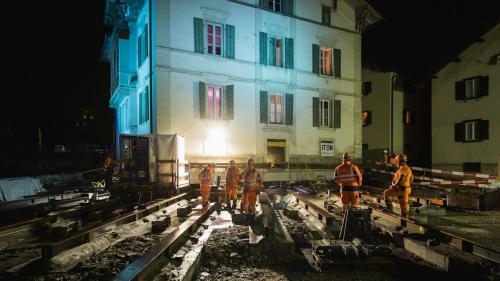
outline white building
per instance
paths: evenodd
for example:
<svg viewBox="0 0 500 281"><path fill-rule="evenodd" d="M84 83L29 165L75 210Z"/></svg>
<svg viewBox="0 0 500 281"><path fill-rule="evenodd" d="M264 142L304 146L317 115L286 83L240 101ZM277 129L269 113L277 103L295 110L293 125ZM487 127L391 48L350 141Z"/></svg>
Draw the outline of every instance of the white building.
<svg viewBox="0 0 500 281"><path fill-rule="evenodd" d="M105 20L114 30L105 40L104 54L110 62L112 75L110 106L116 109L116 134L182 134L186 141L186 159L192 162L226 161L230 158L242 162L252 156L257 162L332 163L345 151L351 151L357 159L361 157L361 30L381 17L363 0L175 0L126 0L118 4L113 0L108 0Z"/></svg>
<svg viewBox="0 0 500 281"><path fill-rule="evenodd" d="M497 25L481 37L482 39L465 49L454 62L449 63L436 74L437 78L432 80L432 166L438 168L447 168L456 170L477 171L493 174L497 174L497 155L500 155L500 63L499 59L500 45L500 24Z"/></svg>

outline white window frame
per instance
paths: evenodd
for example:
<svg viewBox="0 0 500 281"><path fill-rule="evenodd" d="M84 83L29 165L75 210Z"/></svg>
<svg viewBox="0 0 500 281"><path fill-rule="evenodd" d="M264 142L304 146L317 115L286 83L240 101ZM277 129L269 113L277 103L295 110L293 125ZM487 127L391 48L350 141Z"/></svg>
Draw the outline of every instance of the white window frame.
<svg viewBox="0 0 500 281"><path fill-rule="evenodd" d="M225 38L224 29L224 25L219 23L207 21L205 27L205 38L206 52L206 53L211 55L223 57L224 55L224 36ZM220 34L221 40L221 45L220 43L221 52L220 54L216 54L216 42L215 27L220 27L221 29L221 36ZM209 44L208 40L209 30L209 25L211 25L213 29L212 32L212 43L213 41L212 48L212 52L209 52Z"/></svg>
<svg viewBox="0 0 500 281"><path fill-rule="evenodd" d="M332 109L331 111L332 101L330 100L324 99L320 99L320 107L319 111L320 117L320 127L330 127L331 122L332 118L331 115ZM325 115L325 111L323 107L323 105L326 103L328 105L326 111L326 117ZM325 120L326 118L326 122L324 122Z"/></svg>
<svg viewBox="0 0 500 281"><path fill-rule="evenodd" d="M206 87L206 118L209 119L218 120L222 120L224 117L225 112L224 97L224 87L215 85L207 84ZM216 103L215 90L216 88L220 89L220 112L219 116L215 116L215 112L216 106L215 108ZM208 93L210 88L214 89L213 90L212 99L212 115L210 114L209 107L209 97Z"/></svg>
<svg viewBox="0 0 500 281"><path fill-rule="evenodd" d="M283 1L281 0L265 0L268 1L268 8L273 11L276 12L281 13L283 10ZM276 8L279 4L279 10L276 10Z"/></svg>
<svg viewBox="0 0 500 281"><path fill-rule="evenodd" d="M469 79L465 80L465 98L468 99L478 98L479 94L479 90L480 80L479 78L471 78L473 79Z"/></svg>
<svg viewBox="0 0 500 281"><path fill-rule="evenodd" d="M324 46L320 46L320 54L319 56L320 62L319 61L320 66L320 74L326 76L333 76L333 48L326 47ZM331 73L327 74L324 70L324 61L326 61L326 59L324 59L324 55L323 55L325 51L331 52L330 53L330 67L329 72Z"/></svg>
<svg viewBox="0 0 500 281"><path fill-rule="evenodd" d="M268 40L268 62L269 66L284 68L285 66L285 38L277 36L270 36ZM279 47L280 53L276 47L276 40L280 40L280 49ZM274 61L270 61L271 56L270 53L273 52L274 56ZM278 66L278 58L279 56L280 63ZM274 42L273 46L270 42Z"/></svg>
<svg viewBox="0 0 500 281"><path fill-rule="evenodd" d="M464 123L465 137L465 141L475 141L479 140L479 136L480 132L479 133L480 126L480 122L478 121L468 121Z"/></svg>
<svg viewBox="0 0 500 281"><path fill-rule="evenodd" d="M268 111L268 118L269 124L285 124L285 117L286 119L285 112L285 95L281 93L279 93L271 92L270 94L269 92L268 103L269 104ZM281 110L280 114L281 122L272 122L272 114L271 109L273 105L271 102L271 97L279 97L277 96L281 97ZM277 119L276 104L276 102L274 105L275 113L274 111L275 116L275 120Z"/></svg>

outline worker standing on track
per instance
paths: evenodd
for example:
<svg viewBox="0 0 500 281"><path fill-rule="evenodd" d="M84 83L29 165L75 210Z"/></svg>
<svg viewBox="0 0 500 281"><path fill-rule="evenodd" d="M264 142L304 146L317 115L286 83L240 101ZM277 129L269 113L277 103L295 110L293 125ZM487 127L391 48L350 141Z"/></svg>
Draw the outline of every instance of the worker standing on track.
<svg viewBox="0 0 500 281"><path fill-rule="evenodd" d="M396 197L398 198L401 210L401 216L407 218L409 214L409 203L408 205L409 196L411 193L411 185L413 181L413 174L411 168L407 164L407 157L404 153L399 156L398 169L393 177L392 182L388 189L384 190L384 197L386 204L386 211L392 212L393 206L392 202L390 201L390 197Z"/></svg>
<svg viewBox="0 0 500 281"><path fill-rule="evenodd" d="M347 206L358 206L360 202L359 201L359 188L362 184L362 175L358 167L352 163L351 155L349 152L345 152L343 156L343 160L342 164L336 167L334 171L334 178L336 182L341 188L341 201L343 205L343 212Z"/></svg>
<svg viewBox="0 0 500 281"><path fill-rule="evenodd" d="M237 192L240 182L240 177L241 171L236 165L234 160L229 161L230 165L231 166L227 169L226 174L226 180L225 199L229 207L230 200L232 200L232 204L231 208L236 210L237 198Z"/></svg>
<svg viewBox="0 0 500 281"><path fill-rule="evenodd" d="M256 208L256 204L257 196L260 192L262 187L262 179L261 174L254 168L254 159L249 159L247 163L247 167L241 174L240 178L244 181L243 200L243 211L245 219L245 224L251 224L255 218Z"/></svg>
<svg viewBox="0 0 500 281"><path fill-rule="evenodd" d="M212 174L212 165L204 165L203 168L199 174L200 186L200 190L202 198L202 204L204 205L208 204L209 199L211 190Z"/></svg>

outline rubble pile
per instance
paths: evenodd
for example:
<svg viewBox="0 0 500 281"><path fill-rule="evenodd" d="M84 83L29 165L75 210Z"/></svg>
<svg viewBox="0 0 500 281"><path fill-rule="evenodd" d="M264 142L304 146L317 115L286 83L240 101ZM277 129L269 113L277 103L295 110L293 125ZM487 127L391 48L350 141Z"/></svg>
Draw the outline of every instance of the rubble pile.
<svg viewBox="0 0 500 281"><path fill-rule="evenodd" d="M310 233L309 229L303 221L297 216L296 218L292 216L292 218L285 215L281 217L281 220L284 225L297 246L302 248L306 247L310 247ZM283 211L284 215L287 212Z"/></svg>
<svg viewBox="0 0 500 281"><path fill-rule="evenodd" d="M235 226L226 228L214 230L204 246L200 267L194 280L203 280L207 281L214 280L220 281L231 280L274 280L278 281L283 280L288 280L278 267L274 267L271 259L259 251L257 247L248 244L248 227L244 226Z"/></svg>
<svg viewBox="0 0 500 281"><path fill-rule="evenodd" d="M112 246L105 251L93 256L67 274L55 276L46 276L44 280L49 281L55 280L60 281L94 280L110 280L130 263L147 252L151 247L159 242L160 238L161 237L149 234L146 234L142 236L135 236L127 238Z"/></svg>

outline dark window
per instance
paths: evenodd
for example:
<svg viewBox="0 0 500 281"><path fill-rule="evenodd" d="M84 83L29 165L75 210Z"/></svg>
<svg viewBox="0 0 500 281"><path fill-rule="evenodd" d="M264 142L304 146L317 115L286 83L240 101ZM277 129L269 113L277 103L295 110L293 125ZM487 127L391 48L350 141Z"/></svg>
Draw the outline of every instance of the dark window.
<svg viewBox="0 0 500 281"><path fill-rule="evenodd" d="M337 10L338 5L338 1L336 0L332 0L332 8L334 11Z"/></svg>
<svg viewBox="0 0 500 281"><path fill-rule="evenodd" d="M466 172L474 172L478 173L481 172L481 163L477 162L464 162L463 165L463 171Z"/></svg>
<svg viewBox="0 0 500 281"><path fill-rule="evenodd" d="M149 89L147 86L144 91L140 93L139 98L139 123L141 124L146 122L149 121L150 112L149 111Z"/></svg>
<svg viewBox="0 0 500 281"><path fill-rule="evenodd" d="M488 96L489 84L489 76L479 76L477 77L473 77L464 79L460 81L455 82L455 100L464 100L477 99L484 96Z"/></svg>
<svg viewBox="0 0 500 281"><path fill-rule="evenodd" d="M281 0L269 0L268 3L268 8L276 12L280 12L282 11L281 6Z"/></svg>
<svg viewBox="0 0 500 281"><path fill-rule="evenodd" d="M459 123L455 123L455 142L476 142L490 139L489 138L489 121L487 120L475 119L477 120L471 120L463 121Z"/></svg>
<svg viewBox="0 0 500 281"><path fill-rule="evenodd" d="M367 81L362 83L362 95L365 96L371 93L372 89L371 81Z"/></svg>
<svg viewBox="0 0 500 281"><path fill-rule="evenodd" d="M409 125L414 124L415 120L414 121L415 116L415 112L412 110L406 109L404 110L403 111L403 122L405 125Z"/></svg>
<svg viewBox="0 0 500 281"><path fill-rule="evenodd" d="M362 125L363 127L368 126L372 123L372 111L363 111L362 114Z"/></svg>
<svg viewBox="0 0 500 281"><path fill-rule="evenodd" d="M148 56L148 51L149 53L148 46L148 38L149 34L148 29L148 25L146 24L141 34L138 38L138 66L140 67L145 60Z"/></svg>
<svg viewBox="0 0 500 281"><path fill-rule="evenodd" d="M322 23L328 25L332 24L331 23L331 8L327 6L322 5Z"/></svg>

